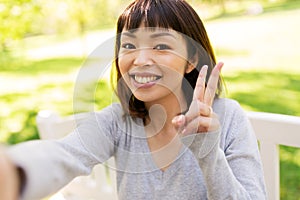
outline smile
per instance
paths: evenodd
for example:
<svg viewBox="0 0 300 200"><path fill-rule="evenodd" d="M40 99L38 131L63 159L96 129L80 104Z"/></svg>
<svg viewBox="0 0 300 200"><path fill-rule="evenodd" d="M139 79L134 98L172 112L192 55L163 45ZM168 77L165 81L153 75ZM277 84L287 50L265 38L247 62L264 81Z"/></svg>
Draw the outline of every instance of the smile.
<svg viewBox="0 0 300 200"><path fill-rule="evenodd" d="M132 76L137 83L144 84L157 81L157 80L161 78L161 76L152 75L150 76L146 76L134 75Z"/></svg>
<svg viewBox="0 0 300 200"><path fill-rule="evenodd" d="M136 88L143 88L145 89L150 88L155 85L157 84L157 83L162 77L161 75L145 72L139 73L141 72L136 72L138 73L133 73L129 75L131 77L132 83Z"/></svg>

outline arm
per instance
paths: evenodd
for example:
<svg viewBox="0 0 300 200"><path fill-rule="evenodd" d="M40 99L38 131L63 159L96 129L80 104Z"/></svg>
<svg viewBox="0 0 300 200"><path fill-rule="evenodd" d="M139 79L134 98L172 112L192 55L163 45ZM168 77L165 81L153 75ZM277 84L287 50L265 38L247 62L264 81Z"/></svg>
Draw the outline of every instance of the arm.
<svg viewBox="0 0 300 200"><path fill-rule="evenodd" d="M84 156L85 152L80 152L81 155L76 154L69 151L58 141L30 141L11 147L7 150L7 155L15 165L25 171L26 180L23 193L22 194L22 199L26 199L30 200L37 199L47 196L59 190L74 178L79 175L85 175L90 173L92 166L88 165L87 159L83 160L79 160L81 156Z"/></svg>
<svg viewBox="0 0 300 200"><path fill-rule="evenodd" d="M77 176L82 175L86 175L90 173L94 165L103 162L113 155L113 136L111 136L112 130L111 128L113 123L107 123L109 120L109 116L107 116L107 112L104 111L99 114L94 115L70 134L61 140L39 140L22 143L8 148L6 154L15 165L24 170L26 177L26 184L21 198L30 200L39 199L57 191ZM103 118L106 119L105 126Z"/></svg>

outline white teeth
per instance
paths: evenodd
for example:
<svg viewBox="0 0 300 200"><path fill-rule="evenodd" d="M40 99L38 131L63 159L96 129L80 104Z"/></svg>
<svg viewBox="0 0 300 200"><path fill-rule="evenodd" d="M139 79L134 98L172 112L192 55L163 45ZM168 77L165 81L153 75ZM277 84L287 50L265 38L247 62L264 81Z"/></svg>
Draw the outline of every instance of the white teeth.
<svg viewBox="0 0 300 200"><path fill-rule="evenodd" d="M144 77L135 75L134 78L136 82L143 84L155 81L156 79L157 81L157 77L155 76L150 76Z"/></svg>

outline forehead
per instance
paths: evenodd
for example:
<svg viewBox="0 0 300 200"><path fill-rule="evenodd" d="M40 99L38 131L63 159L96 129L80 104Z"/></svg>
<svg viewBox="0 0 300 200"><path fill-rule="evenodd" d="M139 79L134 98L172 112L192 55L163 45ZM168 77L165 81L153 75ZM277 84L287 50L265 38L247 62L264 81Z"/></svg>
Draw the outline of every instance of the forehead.
<svg viewBox="0 0 300 200"><path fill-rule="evenodd" d="M175 39L181 39L183 38L181 33L178 32L171 29L156 27L139 27L141 28L126 30L128 29L124 29L121 33L121 37L130 37L135 38L139 36L143 36L145 37L147 36L154 39L154 38L165 37L169 37Z"/></svg>

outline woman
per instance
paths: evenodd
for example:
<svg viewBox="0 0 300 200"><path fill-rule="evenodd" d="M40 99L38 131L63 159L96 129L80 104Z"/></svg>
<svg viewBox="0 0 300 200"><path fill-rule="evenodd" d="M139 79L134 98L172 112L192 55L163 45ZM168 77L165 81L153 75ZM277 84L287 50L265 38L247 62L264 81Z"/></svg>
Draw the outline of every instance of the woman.
<svg viewBox="0 0 300 200"><path fill-rule="evenodd" d="M246 116L236 101L220 98L222 86L220 73L223 63L217 64L205 29L199 17L190 5L181 0L137 0L129 5L118 19L116 43L116 93L121 101L93 114L87 121L66 137L57 141L32 141L9 148L6 153L5 163L12 172L10 177L16 176L17 172L27 178L15 178L11 185L20 185L24 187L20 195L25 199L37 199L56 191L76 176L89 173L94 165L101 163L114 156L116 160L118 199L217 199L266 199L261 163L256 140ZM5 186L16 191L16 186Z"/></svg>

